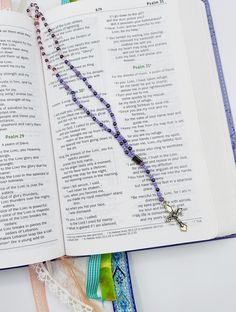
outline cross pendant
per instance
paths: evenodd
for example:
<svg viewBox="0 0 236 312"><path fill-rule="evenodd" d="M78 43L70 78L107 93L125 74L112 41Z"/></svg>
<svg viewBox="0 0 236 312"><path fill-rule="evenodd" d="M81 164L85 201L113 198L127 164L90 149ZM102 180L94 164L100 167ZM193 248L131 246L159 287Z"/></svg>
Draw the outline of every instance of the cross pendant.
<svg viewBox="0 0 236 312"><path fill-rule="evenodd" d="M179 216L182 216L182 208L178 208L174 209L173 207L168 204L168 202L164 201L163 204L163 208L167 211L168 215L166 219L166 222L169 223L172 221L175 221L179 226L181 231L186 232L187 230L187 225L180 220Z"/></svg>

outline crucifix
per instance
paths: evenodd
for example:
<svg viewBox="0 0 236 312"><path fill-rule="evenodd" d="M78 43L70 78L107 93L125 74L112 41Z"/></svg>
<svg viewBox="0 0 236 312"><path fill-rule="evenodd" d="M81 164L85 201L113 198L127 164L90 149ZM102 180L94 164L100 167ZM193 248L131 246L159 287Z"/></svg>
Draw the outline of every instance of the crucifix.
<svg viewBox="0 0 236 312"><path fill-rule="evenodd" d="M186 232L187 230L187 225L181 221L179 217L182 216L182 208L176 208L175 210L172 206L171 207L167 201L165 201L161 204L163 204L163 208L167 211L168 215L166 219L166 222L169 223L172 221L175 221L179 226L181 231Z"/></svg>

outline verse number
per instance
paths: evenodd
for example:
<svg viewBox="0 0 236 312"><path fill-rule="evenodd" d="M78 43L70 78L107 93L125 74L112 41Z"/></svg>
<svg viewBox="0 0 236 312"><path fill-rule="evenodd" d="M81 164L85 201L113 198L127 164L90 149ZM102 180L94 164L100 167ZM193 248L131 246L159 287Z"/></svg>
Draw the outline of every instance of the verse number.
<svg viewBox="0 0 236 312"><path fill-rule="evenodd" d="M101 11L102 11L102 8L96 8L95 10L96 12Z"/></svg>

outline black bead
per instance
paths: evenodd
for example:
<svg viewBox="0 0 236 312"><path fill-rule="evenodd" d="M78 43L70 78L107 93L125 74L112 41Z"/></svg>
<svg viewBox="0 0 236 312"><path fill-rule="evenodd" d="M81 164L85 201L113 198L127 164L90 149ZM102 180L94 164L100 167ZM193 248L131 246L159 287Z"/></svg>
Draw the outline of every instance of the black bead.
<svg viewBox="0 0 236 312"><path fill-rule="evenodd" d="M56 68L54 67L51 69L54 71L56 71Z"/></svg>
<svg viewBox="0 0 236 312"><path fill-rule="evenodd" d="M29 9L26 10L29 14L30 10Z"/></svg>
<svg viewBox="0 0 236 312"><path fill-rule="evenodd" d="M88 114L86 115L90 115L90 111L85 112Z"/></svg>
<svg viewBox="0 0 236 312"><path fill-rule="evenodd" d="M63 83L63 81L64 80L60 79L60 83Z"/></svg>
<svg viewBox="0 0 236 312"><path fill-rule="evenodd" d="M126 138L125 140L124 138L123 143L126 144L127 142Z"/></svg>
<svg viewBox="0 0 236 312"><path fill-rule="evenodd" d="M82 75L81 74L78 70L78 72L76 72L76 76L78 77Z"/></svg>
<svg viewBox="0 0 236 312"><path fill-rule="evenodd" d="M53 29L48 29L48 32L51 32L52 30Z"/></svg>
<svg viewBox="0 0 236 312"><path fill-rule="evenodd" d="M159 192L161 190L158 188L156 188L156 192Z"/></svg>
<svg viewBox="0 0 236 312"><path fill-rule="evenodd" d="M78 100L74 97L73 96L73 101L76 102Z"/></svg>
<svg viewBox="0 0 236 312"><path fill-rule="evenodd" d="M44 26L47 27L49 25L46 23L44 23Z"/></svg>
<svg viewBox="0 0 236 312"><path fill-rule="evenodd" d="M125 150L125 154L127 154L128 156L129 152L128 150L127 150Z"/></svg>
<svg viewBox="0 0 236 312"><path fill-rule="evenodd" d="M117 123L115 122L114 121L113 126L117 126Z"/></svg>
<svg viewBox="0 0 236 312"><path fill-rule="evenodd" d="M110 108L110 104L106 104L106 107L109 108Z"/></svg>
<svg viewBox="0 0 236 312"><path fill-rule="evenodd" d="M151 179L152 182L156 182L155 181L154 177L153 179Z"/></svg>
<svg viewBox="0 0 236 312"><path fill-rule="evenodd" d="M48 65L48 69L51 69L51 65Z"/></svg>
<svg viewBox="0 0 236 312"><path fill-rule="evenodd" d="M108 128L107 130L110 134L111 133L111 129Z"/></svg>
<svg viewBox="0 0 236 312"><path fill-rule="evenodd" d="M122 146L124 144L121 140L120 145Z"/></svg>
<svg viewBox="0 0 236 312"><path fill-rule="evenodd" d="M115 133L119 136L120 134L119 130L118 132Z"/></svg>
<svg viewBox="0 0 236 312"><path fill-rule="evenodd" d="M44 21L45 21L45 17L42 17L41 20Z"/></svg>
<svg viewBox="0 0 236 312"><path fill-rule="evenodd" d="M130 147L129 145L128 150L131 151L132 149L131 145Z"/></svg>
<svg viewBox="0 0 236 312"><path fill-rule="evenodd" d="M96 121L96 117L91 118L95 121Z"/></svg>
<svg viewBox="0 0 236 312"><path fill-rule="evenodd" d="M88 80L84 77L83 80L84 81Z"/></svg>
<svg viewBox="0 0 236 312"><path fill-rule="evenodd" d="M117 138L120 136L117 134L115 134L114 137Z"/></svg>
<svg viewBox="0 0 236 312"><path fill-rule="evenodd" d="M55 44L58 44L59 43L57 39L55 42Z"/></svg>
<svg viewBox="0 0 236 312"><path fill-rule="evenodd" d="M65 60L64 63L67 64L68 64L68 60Z"/></svg>
<svg viewBox="0 0 236 312"><path fill-rule="evenodd" d="M101 123L103 122L99 123L100 127L103 127L103 123Z"/></svg>
<svg viewBox="0 0 236 312"><path fill-rule="evenodd" d="M38 33L42 32L38 29L35 31Z"/></svg>
<svg viewBox="0 0 236 312"><path fill-rule="evenodd" d="M42 52L43 57L46 53L44 52Z"/></svg>
<svg viewBox="0 0 236 312"><path fill-rule="evenodd" d="M52 34L51 37L54 38L55 36L55 34Z"/></svg>
<svg viewBox="0 0 236 312"><path fill-rule="evenodd" d="M60 55L61 60L63 57L64 59L64 55Z"/></svg>
<svg viewBox="0 0 236 312"><path fill-rule="evenodd" d="M57 72L56 77L59 77L59 74Z"/></svg>
<svg viewBox="0 0 236 312"><path fill-rule="evenodd" d="M82 110L83 106L82 103L81 105L80 103L79 108L81 108Z"/></svg>
<svg viewBox="0 0 236 312"><path fill-rule="evenodd" d="M96 96L97 94L96 90L95 92L92 93Z"/></svg>
<svg viewBox="0 0 236 312"><path fill-rule="evenodd" d="M45 62L49 62L49 60L47 59L45 59Z"/></svg>
<svg viewBox="0 0 236 312"><path fill-rule="evenodd" d="M75 93L75 91L71 91L71 94L74 95Z"/></svg>
<svg viewBox="0 0 236 312"><path fill-rule="evenodd" d="M45 49L41 46L40 49L41 50Z"/></svg>
<svg viewBox="0 0 236 312"><path fill-rule="evenodd" d="M134 155L132 159L136 164L141 165L143 162L141 158L137 155Z"/></svg>
<svg viewBox="0 0 236 312"><path fill-rule="evenodd" d="M60 47L57 47L56 50L59 51L60 49Z"/></svg>
<svg viewBox="0 0 236 312"><path fill-rule="evenodd" d="M88 88L91 89L93 87L90 85L88 85Z"/></svg>
<svg viewBox="0 0 236 312"><path fill-rule="evenodd" d="M150 174L150 170L146 170L146 173L149 174Z"/></svg>
<svg viewBox="0 0 236 312"><path fill-rule="evenodd" d="M102 98L99 99L101 100L99 101L104 102L104 99Z"/></svg>
<svg viewBox="0 0 236 312"><path fill-rule="evenodd" d="M74 69L74 66L72 65L70 65L70 69Z"/></svg>
<svg viewBox="0 0 236 312"><path fill-rule="evenodd" d="M110 113L110 116L113 117L114 117L114 113Z"/></svg>

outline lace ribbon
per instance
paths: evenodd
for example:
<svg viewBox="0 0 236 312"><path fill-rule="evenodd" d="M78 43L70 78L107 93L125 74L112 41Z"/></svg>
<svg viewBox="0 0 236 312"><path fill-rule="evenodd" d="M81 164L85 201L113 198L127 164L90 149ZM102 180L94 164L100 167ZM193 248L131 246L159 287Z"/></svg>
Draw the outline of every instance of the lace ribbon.
<svg viewBox="0 0 236 312"><path fill-rule="evenodd" d="M39 280L45 284L49 289L52 292L65 304L67 304L73 311L78 312L93 312L93 308L88 305L85 304L79 300L74 297L55 280L50 274L45 267L43 263L39 263L37 264L31 265L30 268L34 270L36 273Z"/></svg>

